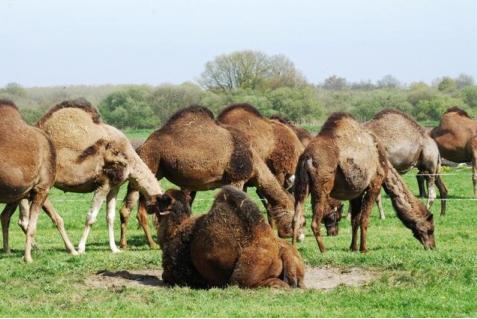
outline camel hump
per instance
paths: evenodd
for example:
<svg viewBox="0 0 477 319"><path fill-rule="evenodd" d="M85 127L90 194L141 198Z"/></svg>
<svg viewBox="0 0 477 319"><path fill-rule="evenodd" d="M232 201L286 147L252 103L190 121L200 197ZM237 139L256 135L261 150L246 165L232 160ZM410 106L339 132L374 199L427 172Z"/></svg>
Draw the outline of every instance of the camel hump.
<svg viewBox="0 0 477 319"><path fill-rule="evenodd" d="M257 205L248 197L246 193L242 191L231 185L226 185L228 186L223 186L220 192L216 197L214 205L222 203L231 208L230 212L232 212L245 224L248 229L251 229L260 223L264 222L263 217Z"/></svg>
<svg viewBox="0 0 477 319"><path fill-rule="evenodd" d="M97 109L92 106L90 102L83 98L76 98L78 99L68 100L64 101L56 105L52 108L37 122L37 126L41 128L48 120L58 112L64 110L70 110L72 113L80 111L86 114L94 123L99 124L102 122L100 113Z"/></svg>
<svg viewBox="0 0 477 319"><path fill-rule="evenodd" d="M168 120L164 126L168 126L174 124L178 122L187 121L189 122L202 121L206 120L215 122L214 115L211 110L205 107L198 105L192 105L181 109L174 113Z"/></svg>
<svg viewBox="0 0 477 319"><path fill-rule="evenodd" d="M346 127L353 129L359 129L359 124L350 113L344 112L333 112L328 118L323 125L320 131L319 135L326 136L333 135L343 126L340 124L345 124Z"/></svg>
<svg viewBox="0 0 477 319"><path fill-rule="evenodd" d="M263 118L263 116L258 110L258 109L250 104L244 103L239 103L237 104L233 104L226 107L221 111L217 118L219 122L220 121L224 120L229 114L236 113L242 113L244 112L254 116L258 118Z"/></svg>
<svg viewBox="0 0 477 319"><path fill-rule="evenodd" d="M19 111L17 107L14 102L8 99L0 99L0 108L7 107L12 108L18 111Z"/></svg>
<svg viewBox="0 0 477 319"><path fill-rule="evenodd" d="M450 113L456 113L461 116L469 118L471 118L471 116L464 110L456 106L455 106L448 108L444 113L444 115Z"/></svg>

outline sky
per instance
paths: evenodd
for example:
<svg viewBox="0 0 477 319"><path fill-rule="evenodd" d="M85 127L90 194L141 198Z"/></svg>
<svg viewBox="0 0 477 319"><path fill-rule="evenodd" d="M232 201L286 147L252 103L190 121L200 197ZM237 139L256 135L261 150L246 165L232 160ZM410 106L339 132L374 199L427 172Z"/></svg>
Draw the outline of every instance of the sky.
<svg viewBox="0 0 477 319"><path fill-rule="evenodd" d="M327 1L297 0L168 0L0 0L0 87L13 81L27 87L82 84L145 84L178 83L197 80L204 68L205 63L218 55L239 50L259 50L268 54L283 54L289 57L310 82L317 83L334 74L344 77L349 81L378 80L389 73L404 82L423 81L429 82L444 75L454 76L465 73L477 78L477 0L331 0Z"/></svg>

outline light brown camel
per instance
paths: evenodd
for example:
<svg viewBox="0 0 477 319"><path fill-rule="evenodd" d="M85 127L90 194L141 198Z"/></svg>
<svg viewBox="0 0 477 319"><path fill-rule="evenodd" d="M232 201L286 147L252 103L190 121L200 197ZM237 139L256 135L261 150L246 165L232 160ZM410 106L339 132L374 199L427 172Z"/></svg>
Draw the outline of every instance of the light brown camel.
<svg viewBox="0 0 477 319"><path fill-rule="evenodd" d="M56 153L53 145L44 132L25 123L14 103L7 100L0 100L0 203L7 203L1 215L3 238L3 248L6 253L10 252L8 232L11 216L15 211L20 201L28 198L32 204L29 210L30 222L22 227L26 235L26 245L24 258L27 263L32 261L31 251L34 240L39 212L47 197L49 189L53 186L55 179L55 167ZM66 247L70 253L77 254L66 233L62 219L56 212L47 210L48 215L56 225L64 241Z"/></svg>
<svg viewBox="0 0 477 319"><path fill-rule="evenodd" d="M404 174L413 167L417 167L419 171L417 176L418 180L421 174L427 177L429 194L428 198L427 207L430 208L436 197L434 186L435 184L439 190L441 201L441 215L445 214L446 207L447 189L439 174L441 164L441 160L438 148L435 142L425 130L413 119L408 115L396 109L385 109L376 114L372 119L363 125L374 134L386 151L387 157L393 166L400 174ZM379 194L377 200L381 218L384 219L384 213L381 202L381 195Z"/></svg>
<svg viewBox="0 0 477 319"><path fill-rule="evenodd" d="M190 201L186 193L176 190L168 190L158 201L159 241L163 254L163 281L169 285L189 286L196 288L224 287L228 285L237 285L243 288L272 287L277 288L304 287L304 264L297 250L283 239L277 239L269 224L265 221L256 204L243 192L232 186L224 186L215 199L212 207L207 214L191 217Z"/></svg>
<svg viewBox="0 0 477 319"><path fill-rule="evenodd" d="M217 122L209 109L199 106L190 106L175 113L162 128L153 132L138 150L139 156L156 175L157 179L166 178L186 191L192 192L213 189L230 183L238 188L243 188L246 183L256 187L261 194L266 198L269 204L268 211L277 225L279 237L288 237L292 235L291 224L293 216L293 199L282 187L266 165L241 132L234 128ZM138 198L133 185L128 190L121 212L121 247L127 246L126 240L127 222L132 209ZM138 217L141 224L146 231L148 227L143 202L139 202ZM156 246L149 232L145 231L148 242L151 247Z"/></svg>
<svg viewBox="0 0 477 319"><path fill-rule="evenodd" d="M78 251L82 254L85 250L87 237L96 219L103 201L107 201L107 219L110 249L114 252L119 252L114 239L114 223L117 193L120 187L127 180L145 196L149 204L153 204L157 196L163 193L154 175L139 157L124 134L115 128L102 122L100 115L85 98L62 102L51 109L38 121L37 126L47 133L57 150L56 175L55 187L67 192L85 193L94 192L92 206L88 213L85 224L85 228L79 244Z"/></svg>
<svg viewBox="0 0 477 319"><path fill-rule="evenodd" d="M459 163L468 162L472 161L473 175L473 186L474 196L477 196L477 121L469 116L467 112L457 107L451 107L444 113L438 126L431 130L430 134L437 144L440 153L442 157L448 160Z"/></svg>
<svg viewBox="0 0 477 319"><path fill-rule="evenodd" d="M277 120L272 120L262 116L256 108L247 103L230 105L221 111L217 118L219 122L235 128L244 134L259 155L279 181L285 188L290 188L293 184L297 161L304 148L297 135L291 128Z"/></svg>
<svg viewBox="0 0 477 319"><path fill-rule="evenodd" d="M328 210L330 197L341 200L350 200L352 220L352 236L351 249L357 251L357 238L358 226L361 230L360 251L367 251L366 238L369 215L373 204L382 186L389 195L398 216L406 227L410 228L415 236L423 245L426 249L435 247L433 217L422 202L414 197L405 184L398 173L386 157L385 151L375 137L347 113L334 113L327 119L320 132L307 147L301 156L297 167L295 191L295 201L296 209L293 221L294 240L298 231L302 226L304 210L303 205L308 193L311 193L313 214L312 221L312 229L321 252L326 251L320 232L320 225L324 212Z"/></svg>

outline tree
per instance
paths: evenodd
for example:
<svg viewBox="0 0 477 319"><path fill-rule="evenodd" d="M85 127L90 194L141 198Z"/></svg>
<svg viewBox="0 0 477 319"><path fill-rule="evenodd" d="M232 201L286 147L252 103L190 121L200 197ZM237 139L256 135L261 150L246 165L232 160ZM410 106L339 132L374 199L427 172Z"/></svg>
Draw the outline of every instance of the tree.
<svg viewBox="0 0 477 319"><path fill-rule="evenodd" d="M197 82L209 90L216 91L229 92L238 89L242 89L263 90L268 88L272 89L283 86L294 87L303 85L305 82L303 75L297 70L292 62L286 57L282 55L269 56L261 52L247 50L249 51L239 51L228 54L224 54L217 57L212 61L206 62L205 69Z"/></svg>
<svg viewBox="0 0 477 319"><path fill-rule="evenodd" d="M16 83L8 83L5 87L4 92L10 95L18 97L25 97L27 94L27 92L20 84Z"/></svg>
<svg viewBox="0 0 477 319"><path fill-rule="evenodd" d="M394 76L390 75L385 75L381 80L377 81L377 84L378 88L385 88L389 89L398 88L402 85L401 84Z"/></svg>
<svg viewBox="0 0 477 319"><path fill-rule="evenodd" d="M438 84L438 90L442 92L451 92L455 90L457 88L456 83L451 77L445 76L447 77L443 77L441 81Z"/></svg>
<svg viewBox="0 0 477 319"><path fill-rule="evenodd" d="M323 88L330 90L341 90L347 87L347 82L345 78L340 77L336 75L333 75L324 80Z"/></svg>
<svg viewBox="0 0 477 319"><path fill-rule="evenodd" d="M455 79L455 82L458 89L461 89L465 87L471 86L474 84L474 80L472 76L462 73Z"/></svg>
<svg viewBox="0 0 477 319"><path fill-rule="evenodd" d="M155 128L159 123L158 118L154 116L154 114L147 100L150 93L150 89L146 87L129 87L129 88L115 92L106 97L100 104L99 109L106 122L111 124L120 128Z"/></svg>

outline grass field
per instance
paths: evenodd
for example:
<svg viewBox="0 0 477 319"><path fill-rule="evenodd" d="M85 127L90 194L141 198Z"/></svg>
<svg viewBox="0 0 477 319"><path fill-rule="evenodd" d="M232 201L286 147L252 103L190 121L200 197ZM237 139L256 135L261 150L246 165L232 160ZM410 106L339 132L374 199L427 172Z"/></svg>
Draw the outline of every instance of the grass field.
<svg viewBox="0 0 477 319"><path fill-rule="evenodd" d="M357 267L374 270L381 275L378 279L362 287L357 288L342 286L330 291L306 290L277 291L268 289L242 290L234 287L226 289L196 290L185 288L133 287L93 288L85 284L86 279L100 270L110 271L156 269L161 266L161 252L149 250L133 216L129 226L129 250L116 254L109 253L104 207L100 214L88 241L86 254L78 257L69 256L65 252L59 234L45 214L41 215L37 235L40 249L33 252L34 264L26 264L21 261L24 247L24 237L16 223L19 214L14 215L11 227L11 244L13 251L11 255L0 254L0 316L63 316L100 317L107 316L136 317L209 316L232 317L317 317L359 317L363 316L398 317L416 316L420 317L477 316L477 201L454 200L449 202L447 217L438 216L440 205L437 201L433 208L435 215L437 251L425 251L393 214L389 199L384 197L387 220L380 221L374 208L368 235L368 254L353 253L348 250L350 239L349 221L342 220L340 235L334 238L324 237L328 252L321 255L307 225L307 240L298 246L307 266L329 265L342 268ZM75 244L79 241L91 195L66 194L54 189L50 197L64 219L68 233ZM472 198L470 169L451 170L458 175L444 177L452 199ZM200 193L192 209L198 213L208 211L215 191ZM404 176L406 181L416 193L415 171ZM307 216L309 226L310 208L308 203ZM172 186L161 181L164 188ZM123 185L121 197L126 189ZM119 239L119 225L116 234Z"/></svg>

